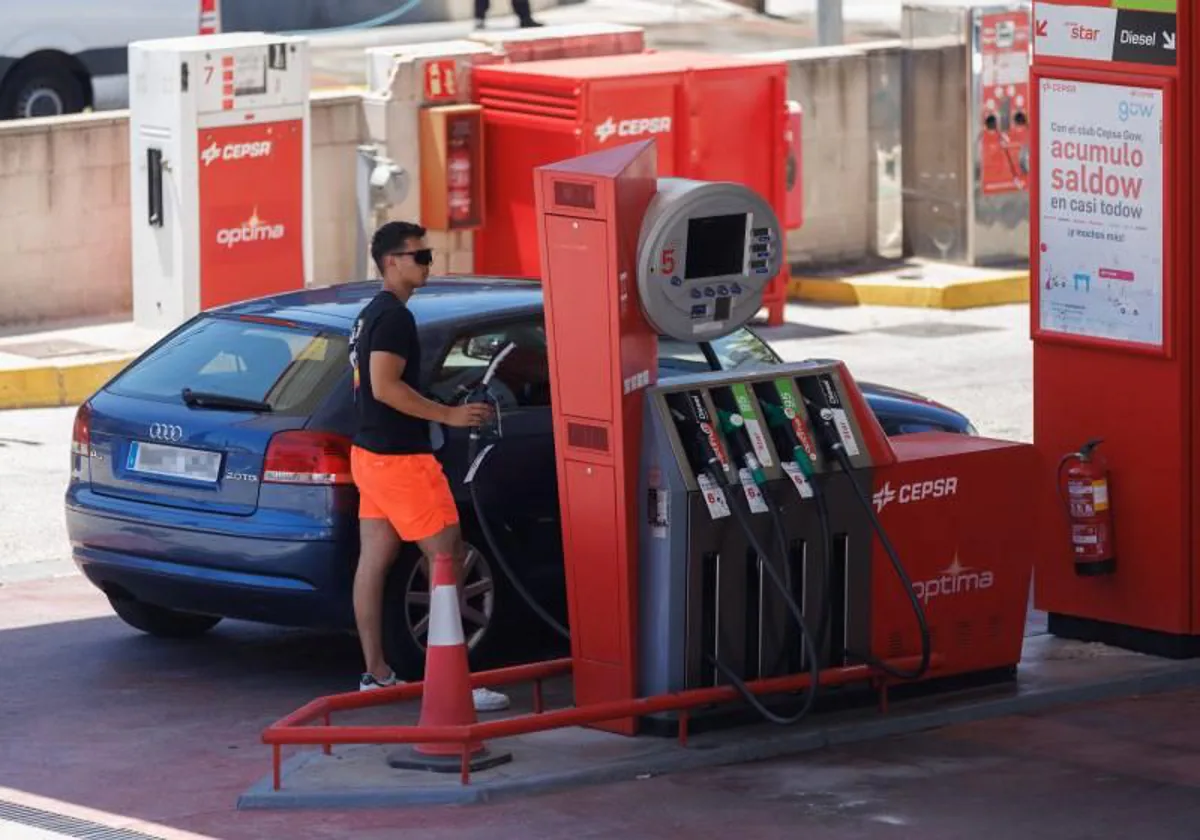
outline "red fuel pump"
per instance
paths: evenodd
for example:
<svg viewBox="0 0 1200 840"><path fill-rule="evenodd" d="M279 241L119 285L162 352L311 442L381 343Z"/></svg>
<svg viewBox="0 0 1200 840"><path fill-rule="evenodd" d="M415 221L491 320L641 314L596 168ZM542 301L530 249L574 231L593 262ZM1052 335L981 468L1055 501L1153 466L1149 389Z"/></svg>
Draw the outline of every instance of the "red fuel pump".
<svg viewBox="0 0 1200 840"><path fill-rule="evenodd" d="M1115 570L1115 556L1113 551L1112 520L1107 465L1102 456L1097 458L1094 454L1102 439L1088 440L1080 450L1063 456L1057 469L1059 489L1071 526L1071 541L1076 574L1083 576L1109 574Z"/></svg>

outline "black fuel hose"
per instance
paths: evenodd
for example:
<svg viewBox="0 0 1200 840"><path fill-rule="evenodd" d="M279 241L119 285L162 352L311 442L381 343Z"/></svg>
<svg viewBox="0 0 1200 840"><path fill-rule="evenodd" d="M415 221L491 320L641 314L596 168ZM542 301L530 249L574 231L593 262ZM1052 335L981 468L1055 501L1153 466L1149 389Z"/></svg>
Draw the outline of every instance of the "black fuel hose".
<svg viewBox="0 0 1200 840"><path fill-rule="evenodd" d="M738 675L711 653L706 653L706 658L734 687L753 708L769 722L785 726L797 723L810 712L814 705L819 690L820 662L812 635L804 618L802 610L795 601L790 591L771 562L770 554L766 552L755 534L746 514L736 500L738 493L732 491L723 469L718 462L715 470L703 469L711 480L725 491L731 509L774 584L779 590L792 616L799 627L808 656L811 682L806 693L805 703L798 712L790 716L777 715L765 706ZM700 437L700 445L707 449L707 441ZM786 551L786 543L781 543L781 550ZM773 508L773 502L766 503Z"/></svg>
<svg viewBox="0 0 1200 840"><path fill-rule="evenodd" d="M473 428L469 434L468 451L468 472L465 480L478 524L493 556L515 590L535 614L561 637L570 641L570 631L555 619L532 595L507 560L490 525L477 491L475 481L487 458L496 444L492 443L479 452L481 433L478 428ZM494 356L479 383L467 390L463 397L463 402L488 402L497 413L498 424L500 408L490 389L490 383L500 365L510 352L516 349L517 343L510 341ZM497 431L497 439L502 439L502 432Z"/></svg>
<svg viewBox="0 0 1200 840"><path fill-rule="evenodd" d="M469 477L467 484L477 521L481 529L492 555L518 594L536 615L560 636L569 641L570 637L568 629L555 619L532 595L507 561L489 524L486 514L480 501L475 482L494 445L489 445L478 456L474 453L477 446L477 440L472 438L468 449Z"/></svg>
<svg viewBox="0 0 1200 840"><path fill-rule="evenodd" d="M846 476L857 498L869 517L873 528L880 540L895 572L904 587L919 626L921 641L921 660L916 669L911 671L902 671L868 655L844 649L845 655L897 679L906 680L918 680L928 672L931 656L931 636L926 617L911 580L875 511L872 503L854 478L853 467L843 444L833 424L832 411L828 406L820 406L815 413L824 437L827 450L832 452ZM832 534L826 510L819 510L827 557L831 557L832 543ZM828 575L826 575L826 598L831 597L828 588ZM831 616L831 607L825 614ZM824 622L822 628L822 641L824 634Z"/></svg>
<svg viewBox="0 0 1200 840"><path fill-rule="evenodd" d="M780 555L783 562L783 584L790 598L794 590L794 583L787 540L781 514L773 500L767 497L767 493L763 491L764 502L767 506L772 520L775 536L779 546ZM776 671L786 662L787 650L780 644L780 651L774 666ZM769 559L764 557L763 564L769 564ZM817 650L821 649L817 644Z"/></svg>

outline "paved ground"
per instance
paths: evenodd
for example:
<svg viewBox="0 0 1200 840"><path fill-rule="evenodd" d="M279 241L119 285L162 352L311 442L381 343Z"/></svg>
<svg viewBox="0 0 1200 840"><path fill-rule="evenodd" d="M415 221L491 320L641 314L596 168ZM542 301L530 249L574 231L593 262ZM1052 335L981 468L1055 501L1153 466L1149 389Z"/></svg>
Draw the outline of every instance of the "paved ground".
<svg viewBox="0 0 1200 840"><path fill-rule="evenodd" d="M20 583L0 589L0 660L5 663L4 691L0 695L0 838L62 840L63 834L28 834L17 822L39 816L14 804L162 837L225 840L379 840L401 836L466 840L470 838L728 837L732 831L757 838L923 838L1020 840L1147 837L1156 840L1194 840L1200 812L1200 692L1183 692L960 726L784 760L662 777L472 807L348 812L236 812L235 797L267 771L267 752L256 740L263 725L312 696L341 687L353 676L355 656L351 642L230 624L200 643L170 644L138 636L109 617L103 601L77 578Z"/></svg>
<svg viewBox="0 0 1200 840"><path fill-rule="evenodd" d="M71 572L74 568L67 560L67 544L62 499L69 473L69 451L74 408L0 412L0 511L0 586L19 580Z"/></svg>

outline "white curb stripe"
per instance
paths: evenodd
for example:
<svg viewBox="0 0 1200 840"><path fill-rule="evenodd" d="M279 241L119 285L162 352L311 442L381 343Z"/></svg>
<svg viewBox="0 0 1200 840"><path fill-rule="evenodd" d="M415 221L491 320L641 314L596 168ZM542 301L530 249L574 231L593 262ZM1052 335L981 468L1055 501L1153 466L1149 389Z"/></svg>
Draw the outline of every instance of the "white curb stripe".
<svg viewBox="0 0 1200 840"><path fill-rule="evenodd" d="M430 605L430 625L427 646L451 646L465 644L456 586L438 586L433 589Z"/></svg>

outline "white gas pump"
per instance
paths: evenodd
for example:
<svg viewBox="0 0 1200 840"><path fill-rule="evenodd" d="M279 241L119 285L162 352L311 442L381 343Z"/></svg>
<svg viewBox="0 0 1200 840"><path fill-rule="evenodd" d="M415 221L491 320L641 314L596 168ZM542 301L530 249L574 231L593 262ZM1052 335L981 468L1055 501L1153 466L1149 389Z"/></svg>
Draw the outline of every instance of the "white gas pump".
<svg viewBox="0 0 1200 840"><path fill-rule="evenodd" d="M227 34L136 42L129 45L131 226L134 321L140 326L170 329L204 309L255 297L303 288L311 282L312 258L311 210L310 73L306 38L252 32Z"/></svg>

